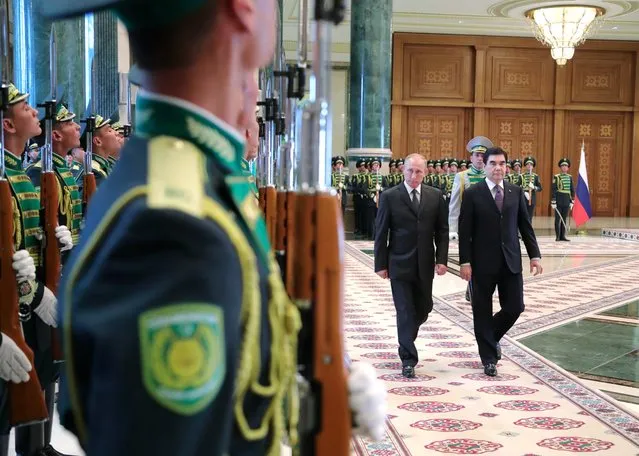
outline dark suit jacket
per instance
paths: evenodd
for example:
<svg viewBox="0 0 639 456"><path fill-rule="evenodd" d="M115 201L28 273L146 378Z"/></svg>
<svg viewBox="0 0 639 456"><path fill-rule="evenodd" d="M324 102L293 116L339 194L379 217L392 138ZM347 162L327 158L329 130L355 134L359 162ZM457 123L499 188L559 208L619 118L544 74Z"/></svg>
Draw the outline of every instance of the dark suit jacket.
<svg viewBox="0 0 639 456"><path fill-rule="evenodd" d="M374 247L376 271L388 269L390 279L411 281L424 280L433 280L435 264L447 264L449 236L448 221L448 207L440 190L422 184L419 210L415 211L410 197L403 182L382 193L377 215Z"/></svg>
<svg viewBox="0 0 639 456"><path fill-rule="evenodd" d="M459 220L459 248L461 264L470 263L474 273L491 274L498 274L503 263L514 274L522 272L521 252L518 234L520 232L528 254L529 258L541 258L534 231L527 212L527 202L524 197L522 188L504 181L504 200L501 214L499 211L487 183L483 181L465 190ZM504 261L499 261L496 257L499 253L503 255Z"/></svg>

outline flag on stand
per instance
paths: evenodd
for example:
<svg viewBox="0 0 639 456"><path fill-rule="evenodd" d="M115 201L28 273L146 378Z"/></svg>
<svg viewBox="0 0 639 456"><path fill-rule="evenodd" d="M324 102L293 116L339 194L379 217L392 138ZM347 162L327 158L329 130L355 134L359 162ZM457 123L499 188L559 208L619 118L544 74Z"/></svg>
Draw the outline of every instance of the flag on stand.
<svg viewBox="0 0 639 456"><path fill-rule="evenodd" d="M584 145L583 140L582 143L578 179L576 189L574 207L573 206L572 216L577 228L585 223L592 217L592 213L589 188L587 173Z"/></svg>

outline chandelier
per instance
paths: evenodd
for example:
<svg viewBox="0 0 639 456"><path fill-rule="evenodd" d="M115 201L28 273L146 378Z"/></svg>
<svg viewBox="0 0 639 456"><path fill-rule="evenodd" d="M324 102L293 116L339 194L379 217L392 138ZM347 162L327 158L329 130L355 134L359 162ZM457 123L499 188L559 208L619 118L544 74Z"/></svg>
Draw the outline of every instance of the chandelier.
<svg viewBox="0 0 639 456"><path fill-rule="evenodd" d="M543 43L551 48L551 55L558 65L565 65L567 61L573 57L576 46L584 42L589 35L593 33L605 12L603 8L592 6L551 6L533 9L525 13L530 21L536 38Z"/></svg>

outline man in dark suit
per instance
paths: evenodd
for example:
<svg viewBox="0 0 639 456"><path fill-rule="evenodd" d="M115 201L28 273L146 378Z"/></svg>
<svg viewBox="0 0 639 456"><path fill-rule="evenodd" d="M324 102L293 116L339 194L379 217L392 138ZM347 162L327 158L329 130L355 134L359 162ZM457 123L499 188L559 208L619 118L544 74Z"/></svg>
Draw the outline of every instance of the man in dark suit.
<svg viewBox="0 0 639 456"><path fill-rule="evenodd" d="M422 183L427 169L425 159L420 154L413 154L406 157L404 169L404 182L382 193L376 220L375 245L375 269L378 275L385 279L390 278L394 302L396 309L399 352L403 367L402 374L409 379L415 376L414 368L418 361L418 354L415 343L419 328L426 320L433 307L432 292L432 285L435 272L439 275L445 274L447 269L449 233L448 228L448 208L441 191Z"/></svg>
<svg viewBox="0 0 639 456"><path fill-rule="evenodd" d="M529 216L522 188L504 181L507 158L506 152L499 148L488 148L484 154L486 179L467 189L462 202L459 223L460 276L465 280L472 280L472 305L474 321L474 330L485 374L489 376L497 376L496 362L501 358L500 340L514 324L524 309L521 251L517 232L520 232L530 260L530 271L536 275L542 273L541 256ZM492 297L497 286L501 310L493 316Z"/></svg>

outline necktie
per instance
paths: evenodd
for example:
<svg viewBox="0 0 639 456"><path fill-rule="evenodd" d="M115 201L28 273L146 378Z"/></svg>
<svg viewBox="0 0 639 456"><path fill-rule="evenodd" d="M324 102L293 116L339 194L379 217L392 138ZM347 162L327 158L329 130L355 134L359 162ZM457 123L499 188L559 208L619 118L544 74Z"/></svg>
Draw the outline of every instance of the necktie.
<svg viewBox="0 0 639 456"><path fill-rule="evenodd" d="M501 212L502 211L503 203L503 194L500 186L497 185L495 188L495 202L499 211Z"/></svg>
<svg viewBox="0 0 639 456"><path fill-rule="evenodd" d="M418 194L416 189L413 189L412 194L412 200L413 206L416 211L418 211L419 207L419 201Z"/></svg>

